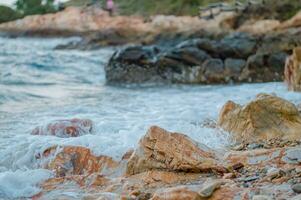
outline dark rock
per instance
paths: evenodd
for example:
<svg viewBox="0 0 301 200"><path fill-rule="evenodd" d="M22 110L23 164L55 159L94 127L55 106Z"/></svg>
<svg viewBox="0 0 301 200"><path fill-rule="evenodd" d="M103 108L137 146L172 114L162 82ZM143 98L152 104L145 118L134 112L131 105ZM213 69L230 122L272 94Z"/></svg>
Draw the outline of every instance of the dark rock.
<svg viewBox="0 0 301 200"><path fill-rule="evenodd" d="M203 66L205 70L204 76L205 76L207 84L208 83L220 83L224 81L224 65L222 60L220 59L208 59L208 60L204 62Z"/></svg>
<svg viewBox="0 0 301 200"><path fill-rule="evenodd" d="M292 190L296 193L301 193L301 184L296 184L292 186Z"/></svg>
<svg viewBox="0 0 301 200"><path fill-rule="evenodd" d="M225 38L220 41L220 43L218 51L219 51L222 58L226 58L230 57L235 58L246 58L251 55L256 51L256 39L247 34L243 33L236 33L225 37Z"/></svg>
<svg viewBox="0 0 301 200"><path fill-rule="evenodd" d="M267 54L257 54L250 56L247 61L246 67L244 69L240 78L241 81L246 82L244 81L251 82L264 82L281 81L283 78L284 64L283 67L276 68L278 67L269 66L269 61L268 63L270 56ZM273 58L269 60L271 61L272 60L276 63L273 59ZM282 64L277 63L278 66Z"/></svg>
<svg viewBox="0 0 301 200"><path fill-rule="evenodd" d="M158 75L157 69L155 65L159 51L159 48L154 47L131 46L133 47L128 47L118 51L114 53L108 64L105 68L107 83L137 83L165 81Z"/></svg>
<svg viewBox="0 0 301 200"><path fill-rule="evenodd" d="M226 76L232 79L237 80L238 80L239 76L241 72L245 66L246 65L246 61L242 59L237 59L229 58L225 60L225 72Z"/></svg>

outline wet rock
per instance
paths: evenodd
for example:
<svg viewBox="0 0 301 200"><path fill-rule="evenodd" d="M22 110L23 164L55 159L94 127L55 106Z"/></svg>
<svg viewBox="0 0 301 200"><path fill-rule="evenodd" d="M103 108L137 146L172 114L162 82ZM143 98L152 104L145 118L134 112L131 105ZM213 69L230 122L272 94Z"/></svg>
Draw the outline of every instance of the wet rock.
<svg viewBox="0 0 301 200"><path fill-rule="evenodd" d="M67 137L77 137L83 135L88 134L92 132L93 124L91 120L87 119L78 119L74 118L76 119L66 120L59 120L52 122L45 126L39 126L34 129L31 134L34 135L51 135L64 138Z"/></svg>
<svg viewBox="0 0 301 200"><path fill-rule="evenodd" d="M301 117L295 105L283 99L276 96L265 94L259 94L254 100L244 106L242 106L230 101L225 104L219 115L218 124L225 130L231 132L234 140L241 142L248 142L246 143L264 141L277 138L284 140L293 141L301 138L300 127L301 129Z"/></svg>
<svg viewBox="0 0 301 200"><path fill-rule="evenodd" d="M105 67L106 77L107 82L112 83L136 83L151 82L162 81L162 79L158 73L158 69L154 66L157 59L156 57L160 50L155 47L131 46L120 50L114 53L109 62Z"/></svg>
<svg viewBox="0 0 301 200"><path fill-rule="evenodd" d="M224 168L219 164L215 153L207 147L203 145L197 143L186 136L182 134L176 133L171 133L158 127L154 126L149 129L147 133L139 142L139 146L132 155L128 162L126 172L130 175L139 173L153 169L169 171L199 172L224 171Z"/></svg>
<svg viewBox="0 0 301 200"><path fill-rule="evenodd" d="M97 156L93 155L90 149L82 147L71 146L67 146L60 149L60 147L53 147L44 151L42 159L50 160L46 164L45 168L54 171L57 177L62 177L74 175L89 175L93 173L98 173L103 174L117 167L118 163L114 161L111 157L105 156Z"/></svg>
<svg viewBox="0 0 301 200"><path fill-rule="evenodd" d="M296 91L301 91L301 69L300 65L301 61L301 48L299 47L297 48L295 48L293 52L293 55L287 58L285 66L285 82L287 83L289 90Z"/></svg>
<svg viewBox="0 0 301 200"><path fill-rule="evenodd" d="M296 193L301 193L301 184L296 184L292 186L292 190Z"/></svg>

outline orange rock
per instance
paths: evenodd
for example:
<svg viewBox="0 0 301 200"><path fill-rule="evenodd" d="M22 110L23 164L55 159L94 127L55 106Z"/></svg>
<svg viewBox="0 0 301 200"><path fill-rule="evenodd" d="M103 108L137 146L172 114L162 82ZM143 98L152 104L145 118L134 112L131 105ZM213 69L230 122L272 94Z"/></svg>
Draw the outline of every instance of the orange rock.
<svg viewBox="0 0 301 200"><path fill-rule="evenodd" d="M78 119L74 118L76 119L66 120L60 120L52 122L45 126L41 126L37 127L33 130L31 134L34 135L53 135L59 137L77 137L81 135L87 134L92 132L92 121L88 119Z"/></svg>
<svg viewBox="0 0 301 200"><path fill-rule="evenodd" d="M289 141L301 139L301 117L295 105L283 99L276 96L265 94L259 94L256 99L244 106L238 105L231 101L227 102L222 109L219 115L218 124L221 127L232 134L234 140L241 142L245 142L249 143L274 139L288 140Z"/></svg>
<svg viewBox="0 0 301 200"><path fill-rule="evenodd" d="M296 91L301 91L301 47L300 47L293 49L293 55L287 58L285 68L285 73L284 71L285 77L285 82L287 83L289 90Z"/></svg>
<svg viewBox="0 0 301 200"><path fill-rule="evenodd" d="M182 134L178 133L171 133L158 127L154 126L148 130L146 135L140 140L138 149L135 150L128 162L126 171L128 175L131 175L154 169L171 171L198 172L219 171L223 171L224 169L218 162L216 156L214 152L204 145L199 144L192 140L188 137Z"/></svg>
<svg viewBox="0 0 301 200"><path fill-rule="evenodd" d="M46 168L54 171L57 177L61 177L75 175L89 175L93 173L101 173L99 174L105 173L105 170L115 169L118 165L118 163L114 161L111 157L105 156L96 156L91 153L90 149L84 147L68 146L67 147L63 147L62 151L56 154L54 159L49 162L45 167ZM53 148L46 150L48 155L53 155L56 150L57 152L57 148Z"/></svg>

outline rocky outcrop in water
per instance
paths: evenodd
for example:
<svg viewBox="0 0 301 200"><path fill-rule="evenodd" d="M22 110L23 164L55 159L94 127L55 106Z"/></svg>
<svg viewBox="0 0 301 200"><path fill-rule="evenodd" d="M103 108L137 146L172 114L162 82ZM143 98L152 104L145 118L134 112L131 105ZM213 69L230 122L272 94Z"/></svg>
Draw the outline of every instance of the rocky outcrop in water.
<svg viewBox="0 0 301 200"><path fill-rule="evenodd" d="M147 133L140 141L136 150L127 152L123 158L118 162L107 156L96 156L88 148L71 146L61 147L53 147L46 150L37 159L41 160L44 167L55 172L56 177L48 180L41 184L42 191L32 199L74 199L74 197L65 194L76 194L76 199L94 200L101 199L133 199L172 200L183 199L192 200L197 199L220 200L249 199L298 199L301 178L301 153L300 142L291 140L289 141L280 139L266 140L261 143L254 143L242 148L235 147L222 153L195 142L183 134L169 132L155 126L149 129ZM260 95L259 97L270 103L273 111L278 111L273 115L280 115L285 109L293 107L287 102L274 96ZM274 129L283 125L273 124ZM240 136L248 138L247 134Z"/></svg>
<svg viewBox="0 0 301 200"><path fill-rule="evenodd" d="M301 139L301 116L296 106L293 104L283 99L276 96L265 94L259 94L255 99L246 105L242 106L230 101L225 104L220 113L218 121L219 126L223 128L223 129L232 133L234 140L241 142L250 142L248 143L263 141L267 141L273 139L278 139L292 141Z"/></svg>
<svg viewBox="0 0 301 200"><path fill-rule="evenodd" d="M93 124L91 120L87 119L80 119L74 118L76 119L66 120L58 120L50 123L44 126L39 126L34 129L31 134L34 135L51 135L64 138L67 137L77 137L83 135L88 134L92 132Z"/></svg>
<svg viewBox="0 0 301 200"><path fill-rule="evenodd" d="M201 38L184 41L177 45L166 48L162 48L159 46L130 46L118 51L114 54L105 68L107 83L146 83L155 82L178 83L196 83L200 84L250 82L264 82L279 81L283 80L283 74L286 56L287 46L293 39L293 37L284 41L279 46L276 41L272 48L270 45L270 40L277 40L277 36L266 37L262 38L242 33L233 33L219 40L212 40L208 38Z"/></svg>
<svg viewBox="0 0 301 200"><path fill-rule="evenodd" d="M301 60L301 49L300 47L293 49L293 55L291 55L288 59L287 57L285 68L285 82L287 83L289 90L296 91L301 91L301 64L300 66Z"/></svg>

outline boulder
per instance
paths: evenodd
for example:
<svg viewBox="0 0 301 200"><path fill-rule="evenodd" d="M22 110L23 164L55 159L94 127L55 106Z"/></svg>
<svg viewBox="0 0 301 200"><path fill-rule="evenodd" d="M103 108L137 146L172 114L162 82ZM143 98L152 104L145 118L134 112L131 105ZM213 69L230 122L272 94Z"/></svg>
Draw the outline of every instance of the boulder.
<svg viewBox="0 0 301 200"><path fill-rule="evenodd" d="M283 71L285 64L286 54L281 52L276 52L278 53L264 54L259 53L253 55L248 58L246 65L241 74L240 79L243 82L266 82L279 81L283 80Z"/></svg>
<svg viewBox="0 0 301 200"><path fill-rule="evenodd" d="M132 46L129 46L114 53L109 62L105 67L106 79L108 83L138 83L162 81L162 79L159 75L155 66L157 60L157 56L160 51L158 48L154 47Z"/></svg>
<svg viewBox="0 0 301 200"><path fill-rule="evenodd" d="M239 105L231 101L227 102L223 107L219 115L218 125L225 130L231 133L235 141L250 143L278 138L284 140L290 140L301 139L301 116L295 105L283 99L276 96L265 94L259 94L254 100L244 106Z"/></svg>
<svg viewBox="0 0 301 200"><path fill-rule="evenodd" d="M40 158L49 162L45 162L45 168L54 171L57 177L62 177L74 175L89 175L93 173L105 174L107 172L117 167L118 163L114 161L111 157L105 156L95 156L89 149L84 147L70 146L64 147L52 147L44 151L43 155Z"/></svg>
<svg viewBox="0 0 301 200"><path fill-rule="evenodd" d="M58 120L50 123L44 126L39 126L34 129L31 134L34 135L51 135L64 138L69 137L77 137L83 135L88 134L92 132L93 124L91 120L87 119L81 119L73 118L75 119L67 120Z"/></svg>
<svg viewBox="0 0 301 200"><path fill-rule="evenodd" d="M185 172L198 172L223 171L224 169L218 162L216 153L204 145L199 144L182 134L169 132L159 127L153 126L148 131L146 135L139 141L139 146L132 155L127 164L126 172L128 175L132 175L154 169L159 170Z"/></svg>
<svg viewBox="0 0 301 200"><path fill-rule="evenodd" d="M288 87L289 90L296 91L301 91L301 49L300 47L293 49L293 55L287 58L285 66L285 73L284 71L285 77L285 82L287 83Z"/></svg>
<svg viewBox="0 0 301 200"><path fill-rule="evenodd" d="M241 73L246 64L246 61L242 59L239 59L227 58L225 61L224 65L225 69L225 75L227 79L231 79L236 81L238 80Z"/></svg>
<svg viewBox="0 0 301 200"><path fill-rule="evenodd" d="M203 63L204 75L206 84L207 83L221 83L225 81L224 66L224 64L222 60L220 59L209 59L207 61Z"/></svg>

